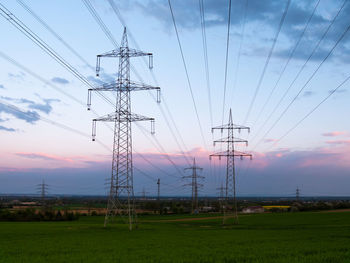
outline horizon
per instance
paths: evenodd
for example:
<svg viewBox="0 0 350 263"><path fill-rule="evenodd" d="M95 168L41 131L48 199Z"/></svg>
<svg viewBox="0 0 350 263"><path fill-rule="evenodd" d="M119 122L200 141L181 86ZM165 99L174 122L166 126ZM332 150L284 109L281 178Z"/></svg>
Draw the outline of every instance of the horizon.
<svg viewBox="0 0 350 263"><path fill-rule="evenodd" d="M350 3L341 0L287 1L235 1L227 39L228 13L226 1L205 0L206 46L208 52L205 56L200 13L197 4L183 0L173 2L173 12L186 65L184 69L170 10L165 1L152 0L144 1L137 0L113 2L120 12L118 16L107 1L91 1L92 5L110 33L105 34L82 1L1 1L1 9L6 8L81 74L94 87L117 80L118 60L103 60L99 79L95 74L96 55L115 49L113 38L119 44L126 24L130 47L153 53L153 70L147 70L142 59L132 59L131 79L139 82L138 75L147 84L161 87L161 104L156 104L156 91L132 93L132 112L155 118L155 135L150 135L151 127L149 123L133 123L132 128L133 137L134 193L144 190L156 195L157 179L161 179L161 196L172 195L190 196L191 191L183 177L189 175L184 169L190 167L194 157L199 166L203 168L204 186L199 195L215 196L225 179L226 160L209 159L209 155L222 150L219 145L211 146L222 135L219 130L212 135L211 129L227 122L232 108L234 124L249 126L252 133L243 132L234 134L249 142L248 146L238 145L236 149L253 155L253 161L235 159L237 182L237 196L260 196L295 195L295 188L301 189L301 196L350 196L350 124L345 112L349 112L349 80L350 36L349 27ZM0 28L6 35L0 44L0 195L7 192L32 193L43 180L50 186L48 193L73 194L102 194L105 190L105 180L110 178L111 170L113 133L108 125L97 124L97 141L91 142L92 119L108 114L115 110L96 94L92 94L92 107L90 112L85 105L89 88L55 61L11 24L1 11ZM106 92L105 96L110 100L115 99L114 95Z"/></svg>

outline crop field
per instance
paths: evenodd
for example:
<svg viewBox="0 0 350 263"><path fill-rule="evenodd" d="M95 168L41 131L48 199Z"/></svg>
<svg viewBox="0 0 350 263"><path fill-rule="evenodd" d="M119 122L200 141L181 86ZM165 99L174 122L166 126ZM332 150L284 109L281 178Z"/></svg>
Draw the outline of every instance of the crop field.
<svg viewBox="0 0 350 263"><path fill-rule="evenodd" d="M127 225L115 223L104 229L103 224L103 217L81 217L78 221L60 222L0 222L0 262L100 262L250 262L328 262L350 262L350 212L302 212L298 213L271 213L248 215L240 215L240 225L222 227L219 216L144 216L139 218L138 229L129 232Z"/></svg>

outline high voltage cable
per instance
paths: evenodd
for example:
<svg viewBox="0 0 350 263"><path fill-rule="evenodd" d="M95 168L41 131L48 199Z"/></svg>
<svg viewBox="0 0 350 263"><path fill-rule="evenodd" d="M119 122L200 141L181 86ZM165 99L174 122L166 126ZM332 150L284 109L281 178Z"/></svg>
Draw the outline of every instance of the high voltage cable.
<svg viewBox="0 0 350 263"><path fill-rule="evenodd" d="M38 114L39 116L39 120L41 120L45 122L53 125L62 129L75 133L79 135L87 138L91 138L91 135L89 135L85 133L73 128L61 123L54 121L51 120L42 116L43 115ZM33 116L29 113L19 108L18 107L0 100L0 104L4 106L13 111L18 112L22 114L32 118ZM96 142L99 144L109 151L110 151L109 147L99 141Z"/></svg>
<svg viewBox="0 0 350 263"><path fill-rule="evenodd" d="M106 32L109 32L107 36L112 43L115 47L115 48L119 48L119 46L115 40L113 36L108 29L109 28L105 25L93 6L91 4L89 0L83 0L91 14L92 14L96 21L100 26L101 29L107 34ZM174 133L172 128L169 123L165 113L160 105L160 110L173 137L181 152L182 152L186 162L190 163L189 162L177 139L175 134ZM118 10L113 1L110 1L109 3L117 16L123 25L123 26L127 26L126 25ZM135 74L140 81L143 82L143 80L141 76L137 73L136 69L131 66L132 69ZM140 49L135 39L131 34L131 38L136 45L137 48ZM152 98L156 101L156 99L153 94L154 93L149 92ZM167 111L170 113L169 109L168 109L166 104L165 103ZM173 119L172 118L171 114L169 114L173 122L174 123L175 123ZM180 140L181 138L183 145L184 143L182 138L180 134L180 138ZM158 83L157 82L154 75L153 74L156 84ZM179 134L177 127L175 125L175 128Z"/></svg>
<svg viewBox="0 0 350 263"><path fill-rule="evenodd" d="M245 4L243 16L243 24L240 37L240 42L239 47L238 54L234 76L234 82L232 92L232 98L231 103L234 98L234 92L236 88L238 76L239 66L240 62L241 54L244 38L245 32L246 20L248 5L248 1L250 0L245 0L246 3Z"/></svg>
<svg viewBox="0 0 350 263"><path fill-rule="evenodd" d="M320 0L318 0L315 5L312 12L307 21L302 32L299 37L290 54L281 72L280 73L278 78L267 99L264 104L262 108L259 112L258 116L254 122L254 123L252 126L258 122L260 118L262 113L264 112L265 108L269 102L281 79L281 78L285 71L294 54L302 39L309 25L310 21L311 21L320 2Z"/></svg>
<svg viewBox="0 0 350 263"><path fill-rule="evenodd" d="M108 28L104 23L101 18L98 14L95 8L94 8L89 0L82 0L95 20L98 24L102 30L115 47L115 48L119 48L119 45L111 33ZM183 156L188 164L190 162L189 161L186 155L178 141L171 126L161 105L160 104L160 109L162 114L171 133L175 141L183 155ZM123 26L127 26L126 25L118 10L113 1L109 1L110 5L120 21L123 25ZM165 104L166 108L180 139L181 140L183 145L185 145L180 133L179 132L171 114L168 108L166 102ZM133 66L131 64L131 68L133 72L140 81L143 82L142 78ZM131 34L130 36L132 40L135 44L138 49L140 49L135 39ZM158 101L157 100L153 94L154 93L149 92L149 93L153 99L153 100ZM154 80L155 80L156 84L158 84L154 75L155 74L152 74Z"/></svg>
<svg viewBox="0 0 350 263"><path fill-rule="evenodd" d="M194 108L200 130L201 135L205 148L207 148L207 146L202 127L198 112L191 84L187 68L186 63L184 56L181 43L179 36L173 11L172 7L171 2L172 1L168 0L168 3L170 10L173 23L176 34L178 44L180 51L183 64L186 75L187 80Z"/></svg>
<svg viewBox="0 0 350 263"><path fill-rule="evenodd" d="M229 0L228 11L228 18L227 31L226 48L225 63L224 82L223 102L222 119L222 123L223 125L225 110L226 90L227 82L227 74L228 66L229 48L230 37L231 11L231 6L232 2L233 1Z"/></svg>
<svg viewBox="0 0 350 263"><path fill-rule="evenodd" d="M291 83L290 84L276 105L271 112L268 117L258 131L258 132L254 137L252 141L253 141L262 130L281 104L284 99L298 78L302 72L305 68L307 64L315 53L318 48L323 40L326 36L332 26L343 9L345 5L348 0L344 0L344 1L342 5L330 23L317 43L313 49L309 56L301 67Z"/></svg>
<svg viewBox="0 0 350 263"><path fill-rule="evenodd" d="M42 19L27 5L22 1L24 0L17 0L18 3L30 14L44 27L53 35L69 50L78 58L85 64L85 66L93 70L95 70L89 63L86 59L85 59L69 44L63 39L61 35L60 35L56 32Z"/></svg>
<svg viewBox="0 0 350 263"><path fill-rule="evenodd" d="M297 94L291 101L288 105L279 116L270 128L265 134L262 139L257 143L259 144L265 138L281 119L286 113L292 105L297 99L301 93L309 83L318 71L323 64L333 52L334 50L341 41L345 36L350 29L350 25L349 25L336 42L326 56L318 66L305 83L298 92Z"/></svg>
<svg viewBox="0 0 350 263"><path fill-rule="evenodd" d="M325 102L340 88L347 82L349 81L350 77L350 75L343 81L334 89L320 102L311 110L302 118L293 126L285 133L278 139L276 140L272 146L274 146L275 145L289 134L296 128L306 119L314 112Z"/></svg>
<svg viewBox="0 0 350 263"><path fill-rule="evenodd" d="M159 171L171 177L175 177L178 178L178 177L172 174L171 174L157 166L154 165L153 162L150 161L141 154L136 151L135 150L134 148L134 152L138 155L145 161L153 167Z"/></svg>
<svg viewBox="0 0 350 263"><path fill-rule="evenodd" d="M163 103L170 118L171 123L174 127L178 137L179 137L182 144L185 149L188 153L188 149L184 141L180 132L179 131L175 121L174 120L173 116L170 111L166 100L164 96L161 93L161 96L162 104L158 104L160 108L162 114L165 119L166 119L166 115L162 108ZM115 0L108 0L109 3L112 9L122 25L128 28L126 23L124 19L114 1ZM141 57L146 67L148 68L152 78L156 86L160 86L158 81L155 75L153 70L148 67L148 64L145 57ZM139 51L141 49L129 28L128 32L131 40ZM153 95L153 93L149 93L151 94L153 99L156 100ZM170 125L167 124L168 128L172 129ZM142 77L138 76L139 80Z"/></svg>
<svg viewBox="0 0 350 263"><path fill-rule="evenodd" d="M109 39L113 44L114 46L118 46L118 44L117 42L110 31L109 30L98 15L97 14L95 10L91 4L92 3L88 0L82 0L85 5L97 22L102 30Z"/></svg>
<svg viewBox="0 0 350 263"><path fill-rule="evenodd" d="M31 30L20 20L13 14L3 5L0 2L0 15L6 19L29 39L32 41L41 49L51 57L62 66L67 69L70 73L82 82L82 83L91 88L95 87L81 74L72 66L67 62L57 53L44 41L37 35ZM114 105L110 100L103 95L99 94L105 101Z"/></svg>
<svg viewBox="0 0 350 263"><path fill-rule="evenodd" d="M165 106L165 108L170 118L171 123L174 127L178 137L179 137L182 144L184 148L188 151L188 149L184 141L180 132L179 131L175 121L174 120L173 116L170 111L166 100L164 96L161 93L161 95L162 104L157 104L159 105L159 106L164 119L166 119L166 115L162 108L163 103ZM115 0L108 0L109 3L112 9L120 22L123 26L128 28L126 23L124 19L114 1ZM148 67L148 64L145 57L140 58L142 59L146 67L148 68L152 78L156 86L160 86L158 81L155 75L153 70ZM129 35L131 40L139 51L141 49L129 28L128 33ZM167 123L168 129L172 129L170 125L170 124ZM156 100L153 95L153 93L149 93L151 94L153 99ZM141 78L138 74L137 76L141 81ZM132 70L134 70L133 67Z"/></svg>
<svg viewBox="0 0 350 263"><path fill-rule="evenodd" d="M85 106L85 104L71 95L64 91L59 88L32 71L27 68L8 56L3 53L0 50L0 56L12 64L18 67L22 70L30 75L35 78L47 85L51 87L57 91L68 97L81 105ZM92 111L97 117L97 113L92 110ZM91 135L88 135L89 138L91 138ZM108 125L107 127L111 129ZM141 156L144 158L146 157Z"/></svg>
<svg viewBox="0 0 350 263"><path fill-rule="evenodd" d="M26 67L20 64L12 58L0 51L0 55L1 57L9 62L27 73L40 81L56 90L58 92L64 95L74 101L83 106L86 106L86 104L63 90L62 90L50 82L46 80Z"/></svg>
<svg viewBox="0 0 350 263"><path fill-rule="evenodd" d="M91 135L85 133L66 125L49 119L42 116L42 115L38 114L39 116L39 120L43 121L50 124L60 128L71 132L76 134L87 138L91 138ZM23 110L9 103L0 100L0 105L4 106L12 111L14 111L20 113L29 117L33 117L30 113ZM149 175L143 171L135 167L134 167L136 170L145 176L149 178L151 178L156 181L157 179ZM99 144L109 152L111 152L110 148L100 141L97 140L95 141ZM163 173L168 174L159 168L152 164L152 166L156 168L161 170ZM142 154L138 153L139 156L146 160Z"/></svg>
<svg viewBox="0 0 350 263"><path fill-rule="evenodd" d="M244 121L244 123L246 123L250 115L252 108L254 104L259 90L265 75L266 71L268 65L273 52L279 35L283 24L284 24L285 18L289 9L290 4L291 0L288 0L283 14L280 21L278 28L278 29L273 40L273 43L270 50L265 63L264 66L262 73L259 79L258 84L255 90L252 100L250 104L246 115Z"/></svg>
<svg viewBox="0 0 350 263"><path fill-rule="evenodd" d="M183 176L183 172L182 171L178 166L170 157L166 152L163 147L160 143L158 139L157 138L153 136L151 137L154 141L154 142L152 141L144 130L144 127L143 127L136 122L135 123L136 125L146 138L148 138L151 142L164 157L171 163L181 176Z"/></svg>
<svg viewBox="0 0 350 263"><path fill-rule="evenodd" d="M213 127L213 122L212 105L210 81L209 66L208 58L207 41L206 31L205 16L205 12L203 0L199 0L200 17L201 23L202 41L204 57L205 69L206 79L208 98L209 111L211 124L211 127Z"/></svg>

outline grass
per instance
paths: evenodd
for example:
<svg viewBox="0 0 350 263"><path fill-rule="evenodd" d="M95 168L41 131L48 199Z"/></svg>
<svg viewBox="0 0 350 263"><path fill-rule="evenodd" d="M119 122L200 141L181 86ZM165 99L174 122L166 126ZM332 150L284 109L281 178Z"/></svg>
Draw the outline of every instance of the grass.
<svg viewBox="0 0 350 263"><path fill-rule="evenodd" d="M303 213L276 213L240 216L240 225L221 227L221 220L216 218L184 221L175 221L179 216L168 216L164 217L148 216L139 218L140 224L137 230L129 232L125 224L116 224L103 229L103 217L82 217L79 221L67 222L0 222L0 262L100 262L240 262L328 262L350 262L350 212L334 213L317 213L305 212Z"/></svg>

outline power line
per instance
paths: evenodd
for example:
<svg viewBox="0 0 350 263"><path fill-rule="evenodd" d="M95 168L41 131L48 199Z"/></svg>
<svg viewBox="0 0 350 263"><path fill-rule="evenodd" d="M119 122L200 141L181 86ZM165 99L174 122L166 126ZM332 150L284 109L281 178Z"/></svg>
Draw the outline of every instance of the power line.
<svg viewBox="0 0 350 263"><path fill-rule="evenodd" d="M300 68L298 72L291 83L290 84L287 89L282 96L263 124L258 131L259 134L271 118L281 104L284 99L302 72L305 68L307 64L315 53L316 51L319 47L321 43L324 39L332 26L343 9L347 1L348 0L344 0L343 4L341 6L334 17L315 46L309 56L305 61L301 68ZM252 141L256 138L258 134L256 134Z"/></svg>
<svg viewBox="0 0 350 263"><path fill-rule="evenodd" d="M222 119L222 123L223 125L224 118L226 94L227 78L228 61L229 53L229 49L230 33L231 15L231 6L232 2L233 1L229 0L228 11L228 19L227 30L226 47L225 64L224 83L223 102Z"/></svg>
<svg viewBox="0 0 350 263"><path fill-rule="evenodd" d="M175 19L172 7L171 2L172 1L168 0L168 3L170 10L173 23L176 34L178 44L180 51L183 64L186 75L187 80L194 108L200 130L201 135L205 149L206 147L207 149L206 144L207 146L203 131L197 108L190 80L183 51L177 28Z"/></svg>
<svg viewBox="0 0 350 263"><path fill-rule="evenodd" d="M74 76L78 79L85 85L93 89L93 85L80 73L72 66L67 62L56 52L44 41L37 35L31 30L20 20L3 5L0 2L0 15L8 21L21 32L29 39L41 49L67 70ZM113 105L113 103L109 99L105 97L101 94L99 94L105 101Z"/></svg>
<svg viewBox="0 0 350 263"><path fill-rule="evenodd" d="M184 175L183 174L181 170L178 166L170 157L168 153L167 154L163 147L160 143L158 139L156 137L152 136L153 142L144 130L144 128L140 125L137 124L139 123L135 123L136 127L140 128L139 129L147 139L151 141L151 142L164 157L170 162L180 175Z"/></svg>
<svg viewBox="0 0 350 263"><path fill-rule="evenodd" d="M39 114L39 119L42 121L68 131L84 137L86 138L90 138L90 135L80 131L76 129L66 125L49 119L44 117ZM1 105L7 108L12 111L14 111L20 113L29 117L32 117L32 115L26 111L23 110L14 105L5 102L1 100L0 101L0 105ZM152 180L156 180L156 179L145 172L141 170L136 167L134 167L139 173ZM110 153L111 151L109 147L98 140L95 141ZM145 160L147 160L149 164L150 163L142 154L139 153L137 154ZM153 164L151 165L154 167L159 169L161 168L159 168ZM163 171L164 174L168 174L166 173Z"/></svg>
<svg viewBox="0 0 350 263"><path fill-rule="evenodd" d="M307 21L302 31L289 56L282 70L279 75L277 80L269 95L262 108L259 112L258 116L254 122L253 126L258 122L260 118L262 113L264 112L265 108L269 102L281 79L291 59L294 55L296 50L300 43L313 17L318 6L319 6L320 0L318 0L315 5L312 12Z"/></svg>
<svg viewBox="0 0 350 263"><path fill-rule="evenodd" d="M273 40L273 43L270 50L265 63L264 66L262 73L259 79L258 84L255 90L252 100L250 104L246 115L244 121L244 123L246 123L248 119L257 96L259 90L265 75L266 71L268 65L274 49L280 32L286 16L289 9L290 4L291 0L288 0L283 14L280 21L278 28L278 29Z"/></svg>
<svg viewBox="0 0 350 263"><path fill-rule="evenodd" d="M323 64L333 52L334 50L341 41L345 36L350 29L350 24L338 39L331 49L311 75L305 83L298 92L296 96L292 99L288 105L279 116L270 128L264 135L262 139L259 141L257 145L264 139L277 124L286 113L292 105L297 99L301 93L306 87L312 79L316 74Z"/></svg>
<svg viewBox="0 0 350 263"><path fill-rule="evenodd" d="M89 64L86 59L85 59L69 44L63 39L61 35L60 35L56 32L41 18L27 5L22 1L24 0L17 0L18 3L30 14L44 27L69 50L78 58L85 64L85 66L93 70L95 69Z"/></svg>
<svg viewBox="0 0 350 263"><path fill-rule="evenodd" d="M349 81L350 77L350 74L346 79L339 84L336 88L329 92L329 94L320 102L311 110L302 118L285 133L278 139L274 142L273 146L283 139L295 129L306 119L314 112L325 102L335 93L336 93L339 88L340 88Z"/></svg>
<svg viewBox="0 0 350 263"><path fill-rule="evenodd" d="M56 52L32 31L27 27L8 10L1 4L0 4L4 9L0 8L1 12L0 14L5 18L12 24L29 38L37 45L49 55L68 70L75 76L79 79L83 81L84 79L84 84L88 85L89 87L93 87L84 77L69 64ZM31 75L36 78L72 99L80 104L84 105L85 104L75 98L69 94L59 89L55 86L38 75L21 65L19 63L2 53L0 53L1 56L13 64L19 67ZM106 101L113 105L115 105L99 91L98 90L98 94Z"/></svg>
<svg viewBox="0 0 350 263"><path fill-rule="evenodd" d="M211 93L210 80L209 68L208 55L207 44L206 29L205 16L205 12L203 0L199 0L200 17L201 21L202 42L203 48L205 67L206 80L208 97L209 112L210 116L211 126L213 126L213 122L212 105Z"/></svg>
<svg viewBox="0 0 350 263"><path fill-rule="evenodd" d="M49 119L42 116L43 115L38 114L40 120L60 128L71 132L76 134L87 138L91 138L91 136L90 135L85 133L66 125ZM0 100L0 103L1 105L6 107L12 111L18 112L31 118L34 116L28 112L23 110L16 106L6 102ZM96 142L109 151L110 151L109 147L97 140L98 141Z"/></svg>
<svg viewBox="0 0 350 263"><path fill-rule="evenodd" d="M243 24L240 37L240 41L238 54L234 76L234 82L232 92L232 97L231 102L234 98L234 92L236 88L238 77L238 73L239 69L240 61L244 39L246 22L246 19L248 7L248 1L250 0L245 0L245 5L243 13Z"/></svg>
<svg viewBox="0 0 350 263"><path fill-rule="evenodd" d="M103 22L101 18L89 0L82 0L95 20L111 42L118 50L119 46L117 42L108 28ZM183 155L183 156L188 164L190 163L176 136L162 107L161 103L158 103L159 108L175 142L179 148ZM174 120L172 115L167 105L165 98L161 95L164 104L173 125L181 142L185 149L187 148ZM109 3L112 9L123 26L126 27L126 24L113 0L109 0ZM142 82L144 82L142 78L135 68L131 64L131 69L138 79ZM140 48L136 40L131 33L129 33L132 41L133 41L137 49L140 50ZM159 86L156 78L153 72L149 66L151 74L156 86ZM158 98L156 99L152 92L148 92L153 99L153 100L158 102ZM145 59L146 58L142 58L146 65L147 67L147 63Z"/></svg>

